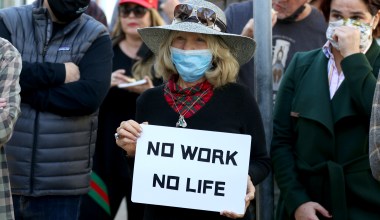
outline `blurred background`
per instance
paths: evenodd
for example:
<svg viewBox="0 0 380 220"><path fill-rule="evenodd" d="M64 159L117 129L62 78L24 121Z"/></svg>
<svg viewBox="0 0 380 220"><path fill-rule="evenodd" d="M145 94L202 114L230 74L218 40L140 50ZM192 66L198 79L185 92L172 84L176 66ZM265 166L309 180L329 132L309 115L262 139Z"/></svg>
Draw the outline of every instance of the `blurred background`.
<svg viewBox="0 0 380 220"><path fill-rule="evenodd" d="M92 0L96 2L104 12L106 16L108 23L109 27L112 19L111 20L115 6L115 4L119 1L117 0ZM30 4L36 0L0 0L0 9L3 8L14 6L18 6L28 4ZM124 208L126 207L125 202L125 198L122 203L120 205L119 211L116 216L114 220L126 220L127 218L127 210ZM247 1L245 0L208 0L210 1L217 5L224 10L227 5L231 3L236 2ZM158 0L161 4L167 0ZM181 0L179 1L183 1L185 0Z"/></svg>
<svg viewBox="0 0 380 220"><path fill-rule="evenodd" d="M110 22L115 4L119 0L95 0L98 4L101 8L102 8L106 15L108 22ZM35 0L0 0L0 8L3 8L13 6L18 6L31 3ZM235 2L240 2L245 0L212 0L213 3L217 4L220 8L224 9L228 4ZM166 0L162 0L159 2L163 2Z"/></svg>

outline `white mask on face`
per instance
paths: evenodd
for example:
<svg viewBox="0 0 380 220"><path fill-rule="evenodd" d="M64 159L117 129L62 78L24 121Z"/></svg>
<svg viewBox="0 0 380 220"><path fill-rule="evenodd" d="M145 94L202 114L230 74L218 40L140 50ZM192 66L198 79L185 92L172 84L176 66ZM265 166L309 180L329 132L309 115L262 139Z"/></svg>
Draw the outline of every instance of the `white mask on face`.
<svg viewBox="0 0 380 220"><path fill-rule="evenodd" d="M328 28L326 32L326 36L329 41L332 45L332 46L338 50L339 50L339 45L338 43L333 37L336 28L337 28L341 26L348 26L357 28L360 32L360 48L361 52L364 52L369 46L372 42L372 27L373 19L370 24L363 23L359 21L351 19L341 19L333 22L329 22L329 24Z"/></svg>

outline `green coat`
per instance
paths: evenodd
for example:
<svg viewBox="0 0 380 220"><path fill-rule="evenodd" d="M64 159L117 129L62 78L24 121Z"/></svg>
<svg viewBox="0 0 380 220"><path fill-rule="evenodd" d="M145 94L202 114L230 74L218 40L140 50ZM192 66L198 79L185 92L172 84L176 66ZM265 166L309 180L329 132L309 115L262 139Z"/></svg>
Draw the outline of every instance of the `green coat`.
<svg viewBox="0 0 380 220"><path fill-rule="evenodd" d="M327 69L328 61L321 49L296 54L288 67L277 96L274 114L274 122L271 154L276 180L281 192L277 210L277 219L294 219L294 212L302 204L309 201L318 202L332 214L334 220L380 220L380 184L373 178L369 167L368 148L369 121L373 96L380 64L380 47L374 42L366 54L354 54L342 60L341 65L345 78L331 101L330 99Z"/></svg>

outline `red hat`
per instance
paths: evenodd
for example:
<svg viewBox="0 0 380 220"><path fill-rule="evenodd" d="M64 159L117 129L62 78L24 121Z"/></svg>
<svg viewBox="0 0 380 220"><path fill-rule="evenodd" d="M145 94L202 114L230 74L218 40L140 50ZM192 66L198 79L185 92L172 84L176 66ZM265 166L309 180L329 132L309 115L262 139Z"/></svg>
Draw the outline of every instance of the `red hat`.
<svg viewBox="0 0 380 220"><path fill-rule="evenodd" d="M120 0L119 2L119 6L120 5L127 3L134 3L142 6L146 8L153 8L157 9L158 7L158 0Z"/></svg>

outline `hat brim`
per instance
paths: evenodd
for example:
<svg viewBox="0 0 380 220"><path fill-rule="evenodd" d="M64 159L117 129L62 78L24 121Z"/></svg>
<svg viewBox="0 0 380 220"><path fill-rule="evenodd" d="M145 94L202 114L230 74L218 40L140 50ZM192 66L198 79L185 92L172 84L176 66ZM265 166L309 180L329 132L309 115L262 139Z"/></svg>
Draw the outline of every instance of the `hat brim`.
<svg viewBox="0 0 380 220"><path fill-rule="evenodd" d="M157 54L160 46L164 40L166 40L171 30L172 31L177 31L213 35L221 37L230 49L232 53L235 57L240 65L241 65L249 61L253 56L255 49L256 44L254 40L250 38L239 35L221 32L215 30L198 23L190 22L179 22L179 23L168 25L150 27L138 29L138 31L146 45L151 49L153 53Z"/></svg>

